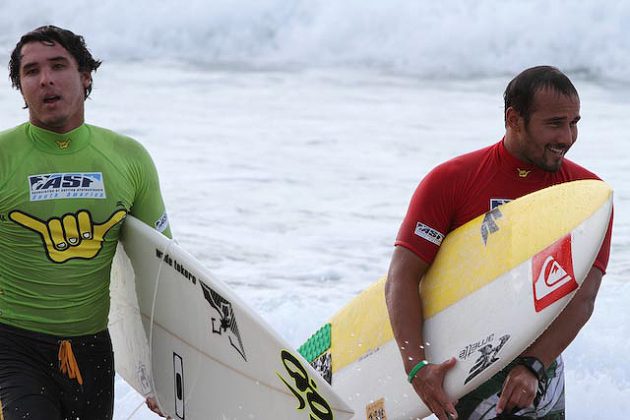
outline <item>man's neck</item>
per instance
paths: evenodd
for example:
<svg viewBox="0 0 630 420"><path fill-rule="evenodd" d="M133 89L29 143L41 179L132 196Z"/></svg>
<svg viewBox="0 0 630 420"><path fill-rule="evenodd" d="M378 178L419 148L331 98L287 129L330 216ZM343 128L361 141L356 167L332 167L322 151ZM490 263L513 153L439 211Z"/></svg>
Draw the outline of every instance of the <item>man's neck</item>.
<svg viewBox="0 0 630 420"><path fill-rule="evenodd" d="M84 120L80 119L78 122L74 122L60 125L52 125L46 124L41 121L30 119L29 122L33 125L37 127L42 129L60 134L64 134L69 132L79 127L84 124Z"/></svg>

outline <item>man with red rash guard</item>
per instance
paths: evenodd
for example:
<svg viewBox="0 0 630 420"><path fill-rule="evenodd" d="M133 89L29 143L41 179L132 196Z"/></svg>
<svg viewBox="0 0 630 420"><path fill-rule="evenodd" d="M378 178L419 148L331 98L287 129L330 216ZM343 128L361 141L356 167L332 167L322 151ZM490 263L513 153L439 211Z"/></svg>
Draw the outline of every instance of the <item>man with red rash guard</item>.
<svg viewBox="0 0 630 420"><path fill-rule="evenodd" d="M494 145L457 157L434 168L421 182L414 194L398 235L386 285L386 299L394 334L400 349L406 372L416 372L410 379L418 395L440 420L459 417L469 419L526 418L564 419L564 384L563 365L560 353L567 347L590 317L602 277L606 269L610 248L610 226L595 262L582 286L565 310L537 340L506 368L458 402L450 401L442 387L443 377L456 362L454 358L447 361L425 361L422 334L422 312L417 290L422 277L432 262L445 236L456 228L504 203L535 191L564 182L583 179L599 179L596 174L563 157L577 139L577 124L580 118L580 104L577 91L569 79L557 69L549 66L540 66L525 70L509 83L504 93L506 136Z"/></svg>

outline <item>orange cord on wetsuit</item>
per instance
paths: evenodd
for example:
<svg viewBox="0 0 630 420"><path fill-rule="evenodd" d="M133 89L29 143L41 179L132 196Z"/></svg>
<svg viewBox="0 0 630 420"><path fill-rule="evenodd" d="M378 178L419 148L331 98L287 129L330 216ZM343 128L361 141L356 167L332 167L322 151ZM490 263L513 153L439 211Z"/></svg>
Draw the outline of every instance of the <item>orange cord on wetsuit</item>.
<svg viewBox="0 0 630 420"><path fill-rule="evenodd" d="M80 372L79 367L72 350L71 342L68 340L61 340L58 354L59 364L60 362L59 368L62 373L67 375L71 379L76 379L81 386L83 384L83 380Z"/></svg>

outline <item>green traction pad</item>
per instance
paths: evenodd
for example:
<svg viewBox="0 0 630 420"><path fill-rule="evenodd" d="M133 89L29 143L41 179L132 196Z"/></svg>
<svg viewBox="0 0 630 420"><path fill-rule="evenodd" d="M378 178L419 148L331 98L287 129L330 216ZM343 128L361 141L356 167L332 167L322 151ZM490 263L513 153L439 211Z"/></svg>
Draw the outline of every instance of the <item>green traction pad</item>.
<svg viewBox="0 0 630 420"><path fill-rule="evenodd" d="M298 352L310 363L330 348L331 344L331 324L327 323L311 336L303 345L298 348Z"/></svg>

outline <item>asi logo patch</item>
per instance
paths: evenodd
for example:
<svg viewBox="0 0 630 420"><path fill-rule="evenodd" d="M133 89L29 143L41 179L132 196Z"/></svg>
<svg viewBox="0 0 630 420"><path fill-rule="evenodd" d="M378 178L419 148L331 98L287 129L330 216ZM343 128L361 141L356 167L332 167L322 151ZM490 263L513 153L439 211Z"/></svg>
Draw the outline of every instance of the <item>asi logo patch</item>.
<svg viewBox="0 0 630 420"><path fill-rule="evenodd" d="M572 292L579 287L574 274L572 258L571 235L568 234L532 258L532 264L534 300L536 312L541 311Z"/></svg>
<svg viewBox="0 0 630 420"><path fill-rule="evenodd" d="M435 244L436 245L440 246L444 238L444 234L443 234L432 228L418 221L414 233L418 236L426 240Z"/></svg>
<svg viewBox="0 0 630 420"><path fill-rule="evenodd" d="M92 173L58 173L33 175L29 176L30 201L37 201L59 199L88 198L97 199L105 199L106 196L102 172L94 172Z"/></svg>
<svg viewBox="0 0 630 420"><path fill-rule="evenodd" d="M155 222L155 228L158 232L162 233L168 227L169 223L168 217L165 211L160 218Z"/></svg>

